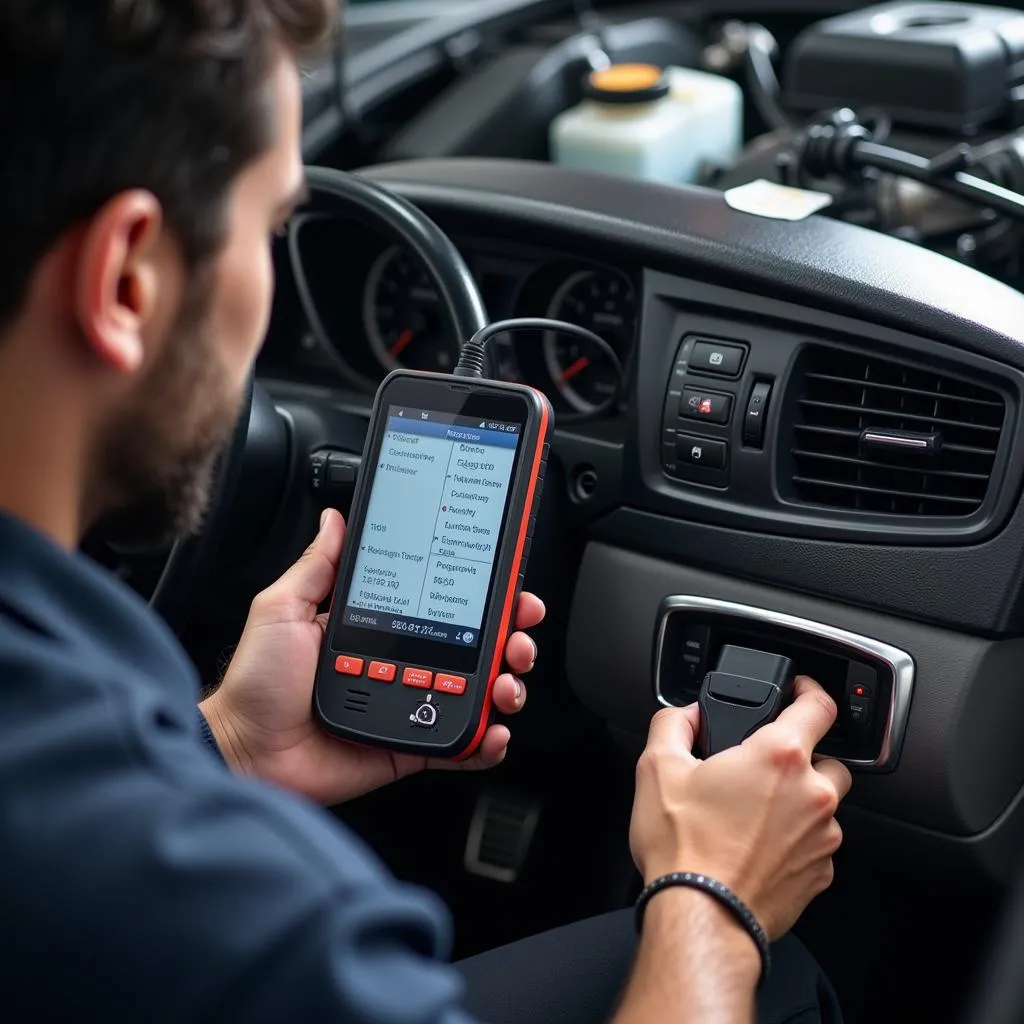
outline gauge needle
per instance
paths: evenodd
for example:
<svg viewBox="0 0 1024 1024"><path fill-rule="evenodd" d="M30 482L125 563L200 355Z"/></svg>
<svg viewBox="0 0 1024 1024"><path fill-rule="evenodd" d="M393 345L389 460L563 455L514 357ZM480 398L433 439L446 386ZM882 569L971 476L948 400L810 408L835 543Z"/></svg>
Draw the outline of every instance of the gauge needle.
<svg viewBox="0 0 1024 1024"><path fill-rule="evenodd" d="M415 336L411 329L405 329L398 337L396 341L389 351L390 357L397 359L407 346L411 343Z"/></svg>
<svg viewBox="0 0 1024 1024"><path fill-rule="evenodd" d="M578 359L563 371L560 378L563 383L568 381L576 376L588 368L591 362L589 357L583 356Z"/></svg>

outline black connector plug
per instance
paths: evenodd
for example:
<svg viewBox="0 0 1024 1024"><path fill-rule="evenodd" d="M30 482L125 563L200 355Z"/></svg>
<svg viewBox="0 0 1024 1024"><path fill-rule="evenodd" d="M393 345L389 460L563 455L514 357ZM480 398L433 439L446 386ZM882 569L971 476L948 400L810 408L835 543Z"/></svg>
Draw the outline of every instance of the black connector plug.
<svg viewBox="0 0 1024 1024"><path fill-rule="evenodd" d="M701 714L698 746L703 757L707 757L740 743L758 729L776 718L791 696L794 677L794 667L791 659L761 651L733 646L727 646L722 649L716 669L705 676L698 699Z"/></svg>

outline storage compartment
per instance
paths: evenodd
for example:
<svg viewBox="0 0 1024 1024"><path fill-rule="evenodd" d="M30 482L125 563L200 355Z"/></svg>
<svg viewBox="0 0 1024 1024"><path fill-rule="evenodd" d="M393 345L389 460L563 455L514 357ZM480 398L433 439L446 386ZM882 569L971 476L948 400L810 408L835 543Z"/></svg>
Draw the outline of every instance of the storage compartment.
<svg viewBox="0 0 1024 1024"><path fill-rule="evenodd" d="M662 603L656 631L654 677L657 697L662 704L679 707L695 701L705 675L716 668L720 653L726 645L756 649L792 659L797 673L812 676L833 696L839 708L838 721L818 749L820 753L842 759L852 767L875 771L892 771L896 766L906 727L914 674L914 662L907 653L880 642L823 624L748 606L690 596L671 596Z"/></svg>

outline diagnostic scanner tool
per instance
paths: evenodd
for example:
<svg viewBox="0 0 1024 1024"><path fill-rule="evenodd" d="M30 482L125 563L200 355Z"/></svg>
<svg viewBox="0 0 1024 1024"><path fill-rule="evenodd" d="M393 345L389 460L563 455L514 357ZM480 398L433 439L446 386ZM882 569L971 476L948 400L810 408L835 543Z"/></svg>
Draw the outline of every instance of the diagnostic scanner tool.
<svg viewBox="0 0 1024 1024"><path fill-rule="evenodd" d="M554 332L573 337L601 357L618 382L595 413L614 409L623 378L621 361L610 343L586 327L547 318L517 318L488 324L465 343L452 375L397 370L386 376L377 393L349 518L349 528L314 685L313 713L325 731L348 741L434 758L466 759L478 748L493 717L492 689L503 668L505 650L524 580L549 453L555 413L545 395L531 386L484 379L488 341L510 333Z"/></svg>
<svg viewBox="0 0 1024 1024"><path fill-rule="evenodd" d="M522 587L546 465L553 415L545 395L524 385L397 369L386 378L378 391L350 517L349 531L315 683L314 711L325 730L346 740L432 757L463 758L478 746L491 719L492 687L502 669L504 652Z"/></svg>
<svg viewBox="0 0 1024 1024"><path fill-rule="evenodd" d="M761 651L735 646L724 646L716 669L705 676L699 695L700 721L698 744L703 757L708 757L740 743L758 729L775 719L791 697L794 677L793 662L788 658Z"/></svg>

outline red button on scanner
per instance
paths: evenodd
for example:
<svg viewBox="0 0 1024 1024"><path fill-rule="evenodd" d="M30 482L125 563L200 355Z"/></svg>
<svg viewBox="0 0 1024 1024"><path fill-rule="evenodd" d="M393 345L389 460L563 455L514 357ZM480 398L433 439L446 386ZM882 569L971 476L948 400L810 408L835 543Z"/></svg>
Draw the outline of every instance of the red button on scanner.
<svg viewBox="0 0 1024 1024"><path fill-rule="evenodd" d="M434 689L438 691L448 693L454 695L460 695L465 693L467 686L467 682L466 678L450 675L439 674L436 679Z"/></svg>
<svg viewBox="0 0 1024 1024"><path fill-rule="evenodd" d="M388 682L393 682L396 677L397 670L395 665L388 663L375 661L370 663L368 673L368 677L377 681Z"/></svg>
<svg viewBox="0 0 1024 1024"><path fill-rule="evenodd" d="M364 663L363 659L347 656L339 656L336 660L336 673L351 676L360 676L363 671Z"/></svg>
<svg viewBox="0 0 1024 1024"><path fill-rule="evenodd" d="M404 685L424 689L429 689L433 681L433 673L427 670L408 667L404 669L402 681Z"/></svg>

